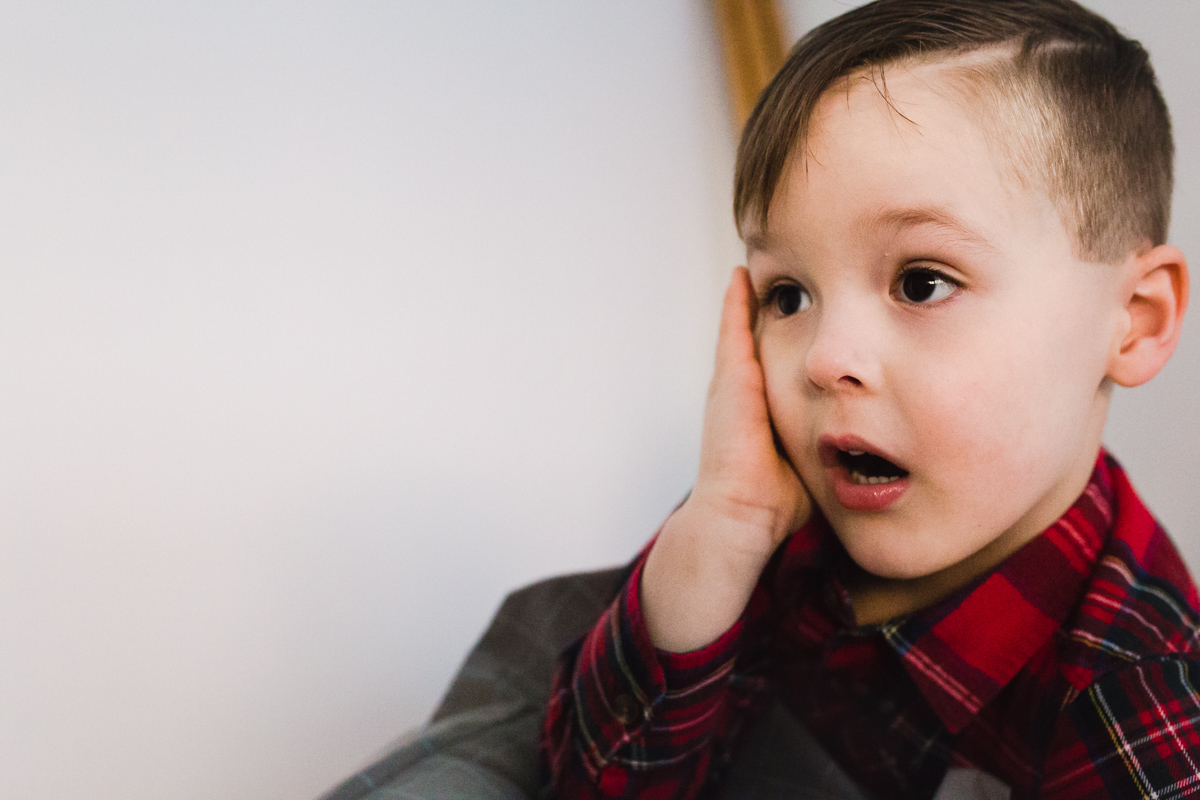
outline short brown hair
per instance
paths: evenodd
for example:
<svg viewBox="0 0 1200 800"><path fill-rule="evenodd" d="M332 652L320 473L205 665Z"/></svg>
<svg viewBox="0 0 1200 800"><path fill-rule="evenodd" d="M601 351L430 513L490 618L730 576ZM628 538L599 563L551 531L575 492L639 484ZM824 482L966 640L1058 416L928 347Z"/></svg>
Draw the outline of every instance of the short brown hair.
<svg viewBox="0 0 1200 800"><path fill-rule="evenodd" d="M991 126L990 140L1009 156L1022 180L1035 181L1047 192L1076 241L1080 256L1100 261L1118 261L1148 240L1153 245L1164 243L1169 223L1173 153L1169 116L1146 51L1104 19L1071 0L875 0L814 28L795 45L783 67L763 92L744 129L736 160L733 213L740 230L751 217L765 230L770 205L789 160L805 141L811 118L823 92L854 73L876 71L903 60L944 61L994 49L996 58L972 59L955 72L969 100L1018 124ZM876 81L885 95L887 82Z"/></svg>

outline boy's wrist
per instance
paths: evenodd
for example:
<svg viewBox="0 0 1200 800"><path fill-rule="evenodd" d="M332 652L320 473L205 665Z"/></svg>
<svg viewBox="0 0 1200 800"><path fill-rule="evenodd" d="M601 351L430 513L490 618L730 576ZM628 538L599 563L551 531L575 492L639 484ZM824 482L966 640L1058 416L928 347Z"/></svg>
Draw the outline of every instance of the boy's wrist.
<svg viewBox="0 0 1200 800"><path fill-rule="evenodd" d="M772 554L772 532L758 520L724 514L693 494L665 523L648 557L643 571L640 591L643 619L655 648L669 652L690 652L707 646L729 630L740 618L763 569Z"/></svg>

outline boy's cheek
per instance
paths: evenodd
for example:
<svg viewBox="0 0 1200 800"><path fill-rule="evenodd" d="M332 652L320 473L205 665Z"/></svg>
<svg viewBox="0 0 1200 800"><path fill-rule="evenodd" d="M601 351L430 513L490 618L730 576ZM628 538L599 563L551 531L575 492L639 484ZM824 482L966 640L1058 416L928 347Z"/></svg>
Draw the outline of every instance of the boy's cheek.
<svg viewBox="0 0 1200 800"><path fill-rule="evenodd" d="M802 372L784 367L778 361L763 365L767 405L771 421L793 466L800 471L806 461L816 460L815 449L811 446L814 441L815 409L811 397L805 392Z"/></svg>
<svg viewBox="0 0 1200 800"><path fill-rule="evenodd" d="M952 495L956 504L988 506L999 497L1026 497L1039 481L1037 465L1053 464L1060 460L1061 442L1056 440L1061 434L1048 428L1044 409L1039 409L1042 396L1023 391L1019 373L1008 372L1008 378L996 381L996 376L976 376L950 391L929 391L913 399L920 419L907 426L913 438L914 464L918 480L925 477L947 503Z"/></svg>
<svg viewBox="0 0 1200 800"><path fill-rule="evenodd" d="M812 426L810 405L799 391L791 390L773 391L769 382L767 392L768 411L773 427L783 443L786 451L793 464L798 466L797 459L802 459L806 451L805 443L811 438L810 433Z"/></svg>
<svg viewBox="0 0 1200 800"><path fill-rule="evenodd" d="M769 410L773 421L779 424L784 418L795 414L793 406L803 402L804 387L803 354L798 346L779 341L779 337L767 336L758 340L760 362L762 369Z"/></svg>

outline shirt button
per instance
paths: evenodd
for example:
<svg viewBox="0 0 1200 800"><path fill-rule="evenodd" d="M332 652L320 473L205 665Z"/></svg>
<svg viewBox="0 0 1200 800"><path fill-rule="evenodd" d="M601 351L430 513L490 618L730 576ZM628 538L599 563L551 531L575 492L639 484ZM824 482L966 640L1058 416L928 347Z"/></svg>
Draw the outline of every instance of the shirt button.
<svg viewBox="0 0 1200 800"><path fill-rule="evenodd" d="M620 694L613 700L612 707L615 718L623 726L628 729L635 727L642 720L642 710L640 704L631 696L627 694Z"/></svg>
<svg viewBox="0 0 1200 800"><path fill-rule="evenodd" d="M843 589L833 582L825 583L823 591L823 600L827 610L835 620L847 626L854 627L856 623L853 612Z"/></svg>
<svg viewBox="0 0 1200 800"><path fill-rule="evenodd" d="M823 588L823 600L828 611L835 613L839 612L842 608L842 598L837 588L832 582L827 582Z"/></svg>

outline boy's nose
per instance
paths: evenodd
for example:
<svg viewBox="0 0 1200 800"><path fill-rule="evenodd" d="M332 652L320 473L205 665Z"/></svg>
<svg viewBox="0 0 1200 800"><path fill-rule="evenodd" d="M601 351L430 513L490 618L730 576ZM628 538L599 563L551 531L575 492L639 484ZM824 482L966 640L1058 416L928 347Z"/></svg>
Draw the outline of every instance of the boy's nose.
<svg viewBox="0 0 1200 800"><path fill-rule="evenodd" d="M807 351L804 365L805 376L812 385L826 391L843 391L859 389L875 390L879 385L881 374L876 335L868 321L858 314L825 314Z"/></svg>

